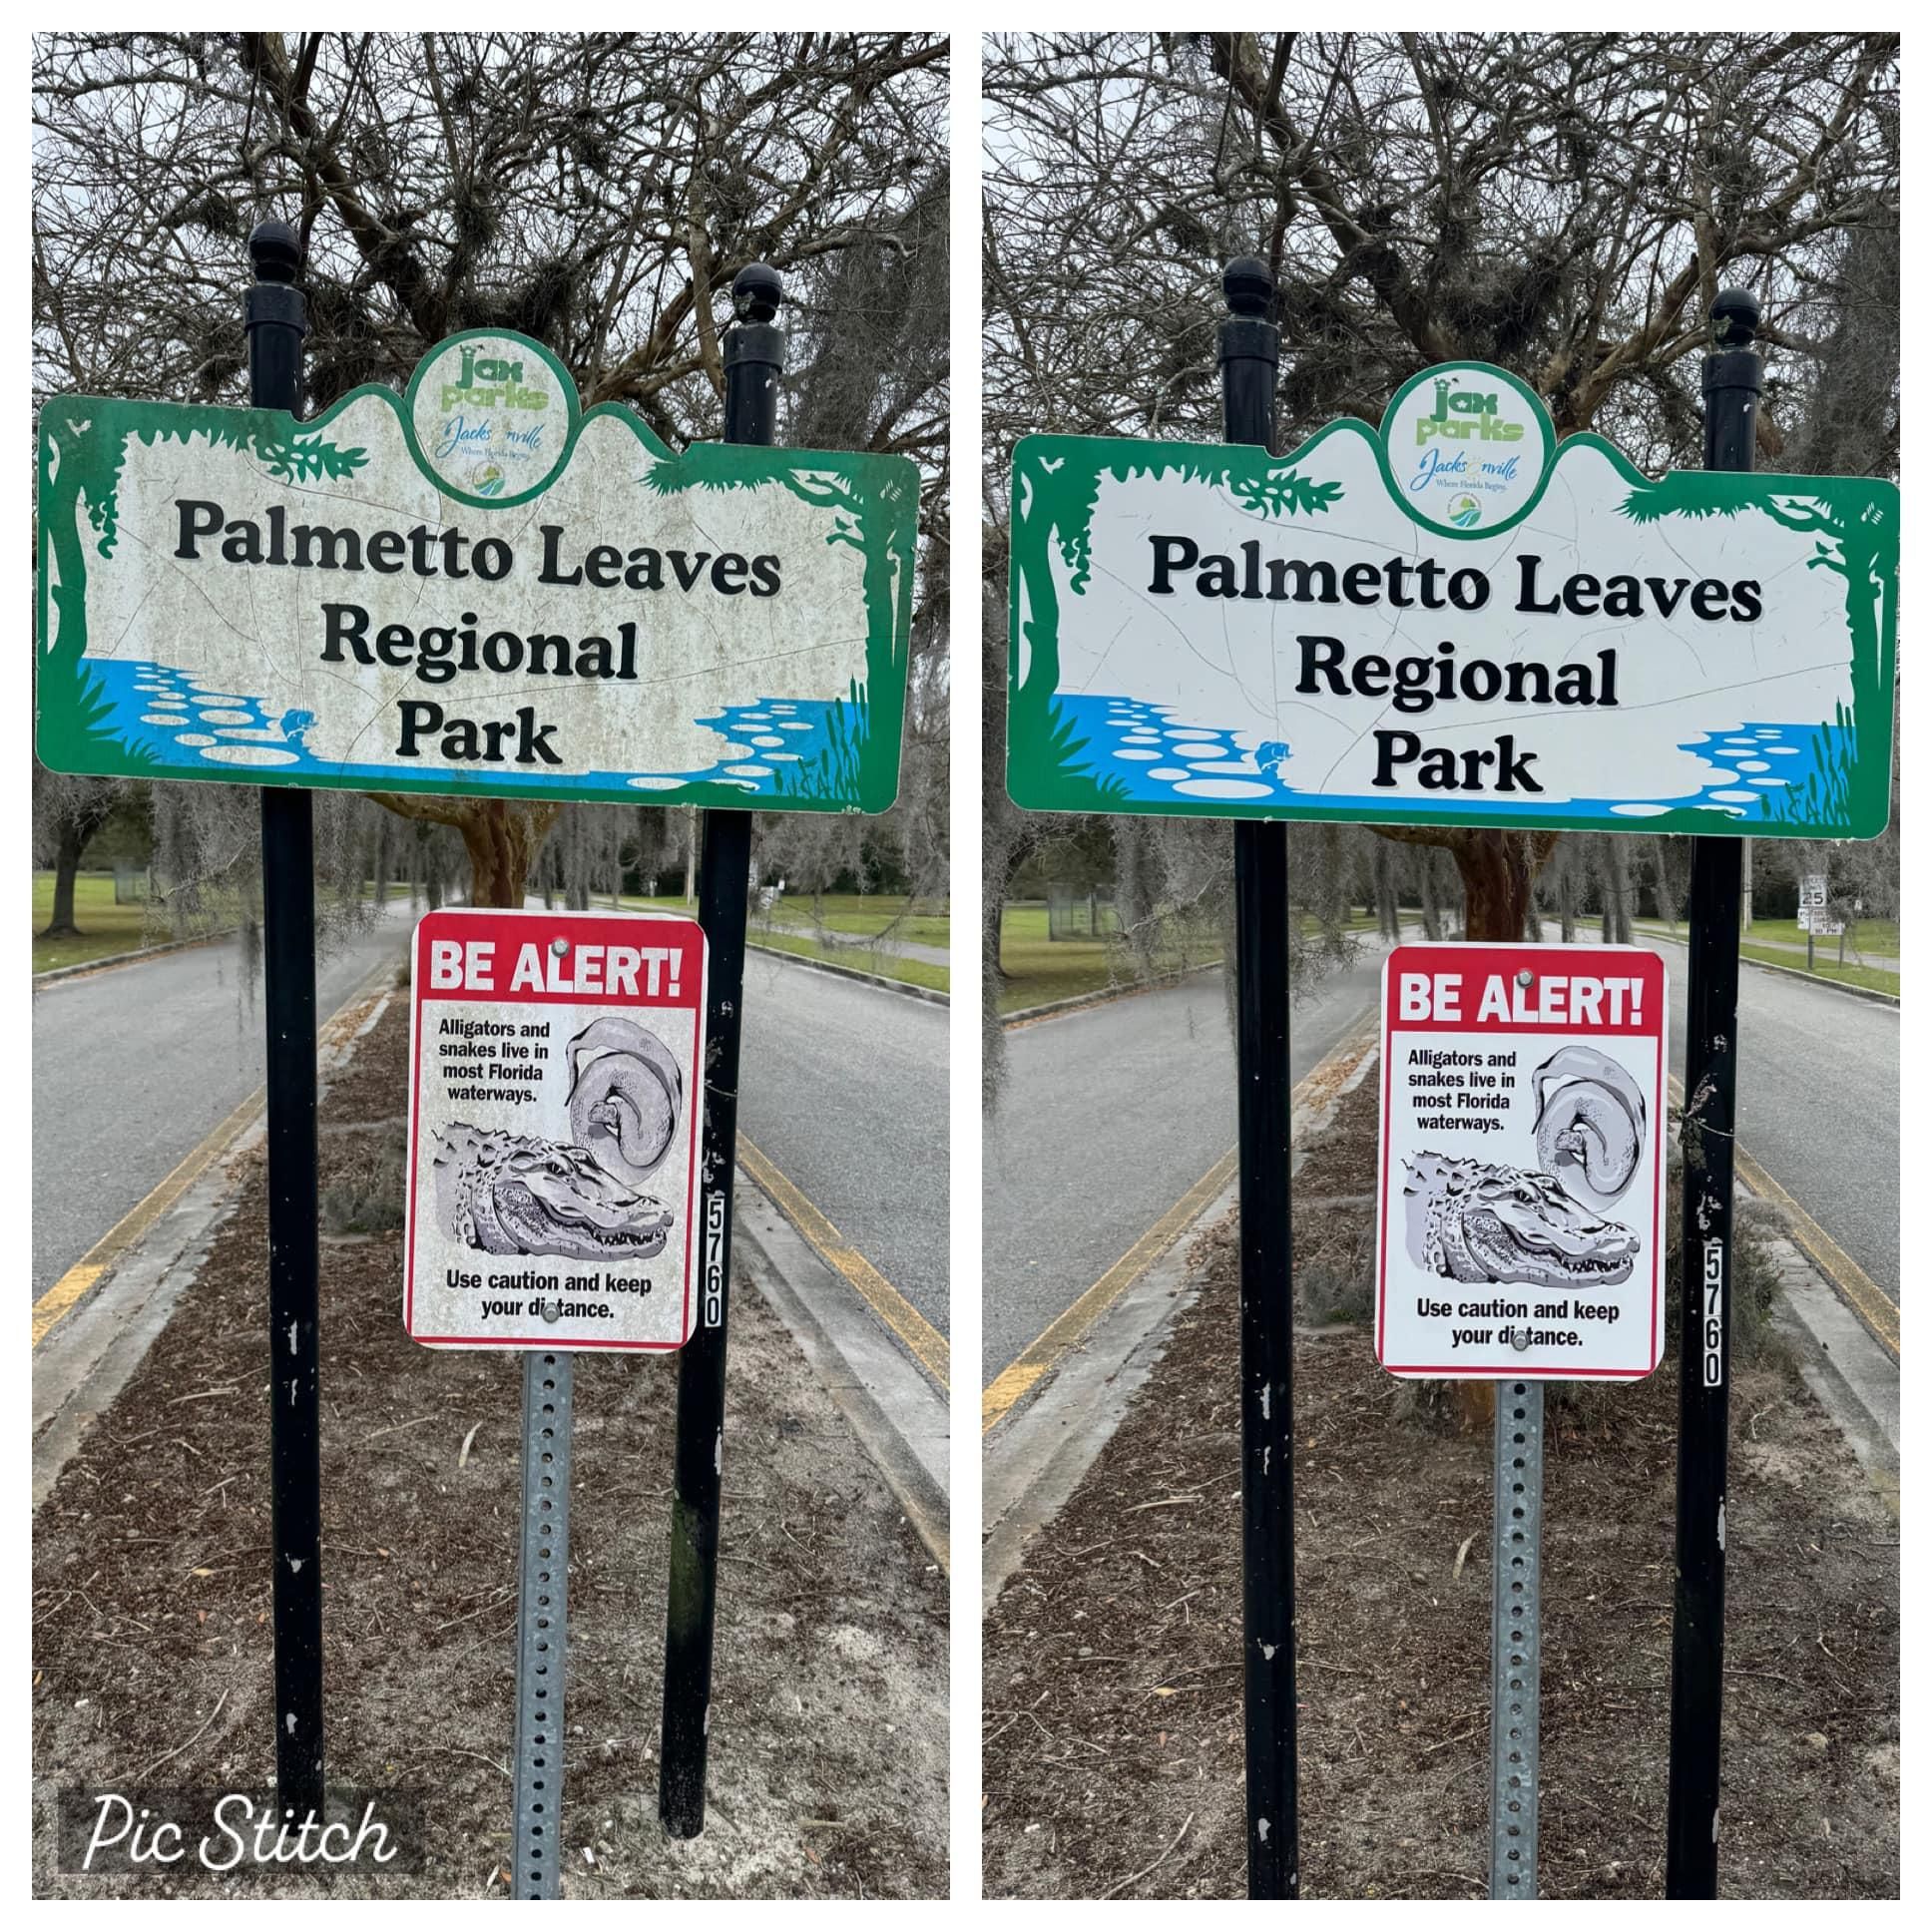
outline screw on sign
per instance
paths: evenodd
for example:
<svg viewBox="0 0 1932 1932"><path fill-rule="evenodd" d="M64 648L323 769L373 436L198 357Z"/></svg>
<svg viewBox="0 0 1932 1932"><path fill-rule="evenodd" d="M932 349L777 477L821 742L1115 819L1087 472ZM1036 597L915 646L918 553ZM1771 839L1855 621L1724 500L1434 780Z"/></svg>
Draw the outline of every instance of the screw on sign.
<svg viewBox="0 0 1932 1932"><path fill-rule="evenodd" d="M574 1349L677 1349L690 1334L699 1254L698 1210L708 979L708 939L699 922L679 915L459 909L425 915L414 936L404 1327L432 1347L524 1350L524 1437L512 1891L521 1898L559 1894Z"/></svg>
<svg viewBox="0 0 1932 1932"><path fill-rule="evenodd" d="M1492 1898L1533 1898L1536 1884L1543 1413L1543 1381L1554 1379L1638 1380L1655 1369L1663 1349L1666 979L1661 958L1637 947L1435 944L1395 947L1384 965L1376 1324L1376 1356L1391 1374L1498 1380L1492 1643Z"/></svg>

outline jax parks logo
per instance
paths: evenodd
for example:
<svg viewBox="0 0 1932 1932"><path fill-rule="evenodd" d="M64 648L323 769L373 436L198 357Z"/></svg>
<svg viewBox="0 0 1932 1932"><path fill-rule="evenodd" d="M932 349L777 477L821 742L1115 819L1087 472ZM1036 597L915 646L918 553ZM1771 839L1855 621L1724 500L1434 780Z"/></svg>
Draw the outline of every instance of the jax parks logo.
<svg viewBox="0 0 1932 1932"><path fill-rule="evenodd" d="M1519 420L1510 420L1499 410L1500 394L1495 390L1453 388L1451 378L1438 378L1433 381L1434 402L1427 414L1414 418L1415 440L1419 447L1440 438L1494 442L1520 442L1525 434L1525 425Z"/></svg>
<svg viewBox="0 0 1932 1932"><path fill-rule="evenodd" d="M566 371L541 344L519 335L477 331L448 341L417 367L405 402L423 458L434 476L460 500L480 504L521 502L554 478L567 456L576 396Z"/></svg>
<svg viewBox="0 0 1932 1932"><path fill-rule="evenodd" d="M1417 521L1444 534L1482 535L1507 525L1527 510L1553 453L1554 439L1547 415L1524 384L1502 370L1478 363L1418 374L1398 391L1383 420L1382 432L1391 475L1402 500Z"/></svg>
<svg viewBox="0 0 1932 1932"><path fill-rule="evenodd" d="M524 361L479 353L479 344L463 343L457 352L461 364L453 380L446 377L441 384L441 407L445 410L466 409L541 410L551 401L547 390L526 383Z"/></svg>

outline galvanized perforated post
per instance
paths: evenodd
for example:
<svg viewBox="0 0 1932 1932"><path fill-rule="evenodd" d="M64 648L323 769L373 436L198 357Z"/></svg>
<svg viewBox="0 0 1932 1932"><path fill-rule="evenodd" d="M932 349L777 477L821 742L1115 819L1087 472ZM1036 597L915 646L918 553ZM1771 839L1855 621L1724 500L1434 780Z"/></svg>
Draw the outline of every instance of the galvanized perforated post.
<svg viewBox="0 0 1932 1932"><path fill-rule="evenodd" d="M1492 1658L1492 1766L1490 1898L1529 1899L1536 1897L1537 1818L1539 1793L1540 1600L1543 1451L1543 1387L1538 1380L1499 1382L1495 1432L1495 1505Z"/></svg>
<svg viewBox="0 0 1932 1932"><path fill-rule="evenodd" d="M515 1801L512 1895L520 1900L560 1897L561 1845L573 1368L569 1351L545 1349L524 1355L524 1444L516 1706Z"/></svg>

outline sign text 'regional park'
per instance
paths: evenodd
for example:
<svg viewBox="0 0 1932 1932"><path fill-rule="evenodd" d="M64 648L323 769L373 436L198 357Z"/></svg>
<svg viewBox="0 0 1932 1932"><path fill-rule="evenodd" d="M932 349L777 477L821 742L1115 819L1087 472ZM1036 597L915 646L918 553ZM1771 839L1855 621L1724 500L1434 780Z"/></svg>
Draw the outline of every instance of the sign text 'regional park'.
<svg viewBox="0 0 1932 1932"><path fill-rule="evenodd" d="M1376 431L1346 418L1280 460L1257 448L1050 436L1026 439L1014 458L1008 788L1016 803L1038 810L1833 837L1874 837L1888 817L1899 540L1896 486L1868 479L1688 472L1647 479L1598 436L1557 437L1540 400L1500 368L1456 363L1405 383Z"/></svg>
<svg viewBox="0 0 1932 1932"><path fill-rule="evenodd" d="M473 794L791 809L881 811L895 797L911 602L917 470L906 458L701 443L674 458L629 408L606 404L581 415L570 374L541 344L511 333L474 332L444 341L420 362L405 393L360 387L307 423L282 413L65 396L45 404L40 422L37 751L57 770Z"/></svg>

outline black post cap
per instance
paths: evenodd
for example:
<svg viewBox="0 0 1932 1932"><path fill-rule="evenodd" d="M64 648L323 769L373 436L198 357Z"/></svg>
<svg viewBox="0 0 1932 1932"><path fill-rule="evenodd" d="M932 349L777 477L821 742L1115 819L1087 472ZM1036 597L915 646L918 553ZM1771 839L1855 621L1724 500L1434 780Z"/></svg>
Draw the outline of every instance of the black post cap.
<svg viewBox="0 0 1932 1932"><path fill-rule="evenodd" d="M1222 276L1222 286L1228 309L1237 316L1264 318L1271 304L1275 289L1274 277L1265 263L1254 256L1232 258L1225 266Z"/></svg>
<svg viewBox="0 0 1932 1932"><path fill-rule="evenodd" d="M782 300L782 282L777 270L765 264L754 262L741 269L733 279L730 291L734 314L739 322L767 323L772 320Z"/></svg>
<svg viewBox="0 0 1932 1932"><path fill-rule="evenodd" d="M258 224L249 235L247 245L256 278L265 282L292 282L302 266L303 252L298 237L291 226L279 220L267 219Z"/></svg>
<svg viewBox="0 0 1932 1932"><path fill-rule="evenodd" d="M1730 287L1718 291L1711 304L1710 319L1715 344L1720 348L1742 348L1750 345L1758 328L1761 312L1757 298L1746 288Z"/></svg>

